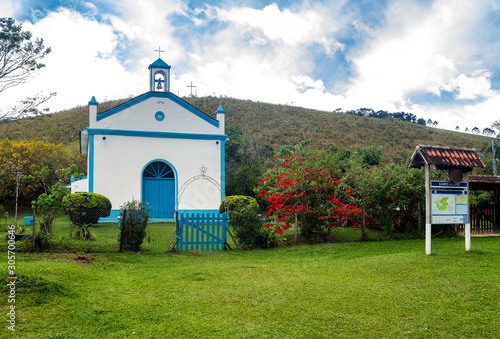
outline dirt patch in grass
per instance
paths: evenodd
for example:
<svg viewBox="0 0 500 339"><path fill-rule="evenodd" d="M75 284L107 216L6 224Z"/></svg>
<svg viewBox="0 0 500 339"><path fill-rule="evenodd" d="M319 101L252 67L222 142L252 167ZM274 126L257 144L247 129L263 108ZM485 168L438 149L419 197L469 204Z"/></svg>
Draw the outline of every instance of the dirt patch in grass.
<svg viewBox="0 0 500 339"><path fill-rule="evenodd" d="M86 254L82 255L76 255L73 260L76 262L85 266L88 265L93 265L92 261L96 260L96 258L94 256Z"/></svg>
<svg viewBox="0 0 500 339"><path fill-rule="evenodd" d="M93 266L95 262L100 260L99 258L93 255L87 254L64 253L63 253L55 253L54 256L59 259L62 259L80 264L86 266Z"/></svg>

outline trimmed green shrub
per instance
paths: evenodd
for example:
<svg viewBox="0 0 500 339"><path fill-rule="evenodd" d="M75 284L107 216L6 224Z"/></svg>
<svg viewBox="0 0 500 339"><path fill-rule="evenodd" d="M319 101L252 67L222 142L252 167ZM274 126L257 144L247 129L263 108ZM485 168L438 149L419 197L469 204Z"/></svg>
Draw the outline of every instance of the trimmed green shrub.
<svg viewBox="0 0 500 339"><path fill-rule="evenodd" d="M140 247L146 235L146 227L148 222L149 216L144 204L136 200L133 200L128 202L122 207L120 215L120 250L140 251Z"/></svg>
<svg viewBox="0 0 500 339"><path fill-rule="evenodd" d="M72 223L76 225L91 224L96 224L100 217L109 217L112 206L110 200L105 196L95 193L75 193L67 195L63 198L63 202L66 214L68 214Z"/></svg>
<svg viewBox="0 0 500 339"><path fill-rule="evenodd" d="M233 196L229 196L224 198L220 204L219 213L222 213L226 212L226 203L230 213L233 211L238 211L248 206L254 206L258 210L259 206L255 198L249 196L235 195Z"/></svg>
<svg viewBox="0 0 500 339"><path fill-rule="evenodd" d="M277 240L274 232L266 227L265 227L259 214L258 208L251 204L238 210L232 210L230 219L229 220L229 225L234 232L240 245L245 248L253 248L257 247L262 248L277 247Z"/></svg>

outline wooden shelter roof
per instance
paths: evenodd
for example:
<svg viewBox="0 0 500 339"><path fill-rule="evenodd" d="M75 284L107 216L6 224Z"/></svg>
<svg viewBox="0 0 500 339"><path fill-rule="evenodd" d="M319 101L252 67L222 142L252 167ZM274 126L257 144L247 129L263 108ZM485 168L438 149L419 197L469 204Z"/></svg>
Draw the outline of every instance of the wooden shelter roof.
<svg viewBox="0 0 500 339"><path fill-rule="evenodd" d="M457 148L434 146L430 146L418 145L412 155L409 167L414 168L422 168L425 164L432 165L437 169L442 169L446 170L453 169L460 169L466 172L470 172L473 167L486 167L486 166L475 149Z"/></svg>
<svg viewBox="0 0 500 339"><path fill-rule="evenodd" d="M473 175L469 175L469 180L470 188L473 190L483 190L488 191L493 190L497 192L499 192L498 191L500 187L500 176Z"/></svg>

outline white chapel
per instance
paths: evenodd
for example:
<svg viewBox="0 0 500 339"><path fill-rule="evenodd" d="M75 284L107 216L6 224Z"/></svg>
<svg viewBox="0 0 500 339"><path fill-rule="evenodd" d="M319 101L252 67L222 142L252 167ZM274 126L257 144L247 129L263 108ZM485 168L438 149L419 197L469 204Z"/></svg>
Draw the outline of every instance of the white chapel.
<svg viewBox="0 0 500 339"><path fill-rule="evenodd" d="M72 182L71 191L99 193L109 198L112 204L112 211L108 221L115 221L119 215L121 206L133 199L143 201L150 209L149 214L152 221L173 220L175 212L217 212L225 191L224 147L227 136L225 134L225 111L220 105L217 110L215 119L194 107L170 91L170 66L160 58L149 66L149 91L115 107L97 114L98 103L93 96L89 103L89 126L80 132L80 146L82 154L87 154L87 177L81 180Z"/></svg>

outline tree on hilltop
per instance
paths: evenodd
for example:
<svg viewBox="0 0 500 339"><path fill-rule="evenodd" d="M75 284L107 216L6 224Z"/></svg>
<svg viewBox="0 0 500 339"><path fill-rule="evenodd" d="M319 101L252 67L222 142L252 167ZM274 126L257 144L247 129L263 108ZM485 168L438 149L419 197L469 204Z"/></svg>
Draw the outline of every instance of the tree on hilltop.
<svg viewBox="0 0 500 339"><path fill-rule="evenodd" d="M484 128L482 134L488 136L495 136L496 134L496 133L493 129L489 128L485 127L487 128Z"/></svg>
<svg viewBox="0 0 500 339"><path fill-rule="evenodd" d="M417 120L417 124L425 126L426 124L426 120L422 118L420 118Z"/></svg>
<svg viewBox="0 0 500 339"><path fill-rule="evenodd" d="M491 128L496 129L498 131L497 136L500 140L500 119L492 123Z"/></svg>

